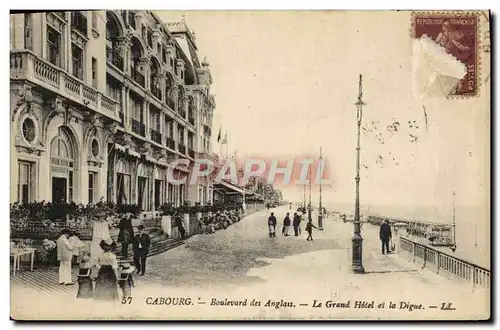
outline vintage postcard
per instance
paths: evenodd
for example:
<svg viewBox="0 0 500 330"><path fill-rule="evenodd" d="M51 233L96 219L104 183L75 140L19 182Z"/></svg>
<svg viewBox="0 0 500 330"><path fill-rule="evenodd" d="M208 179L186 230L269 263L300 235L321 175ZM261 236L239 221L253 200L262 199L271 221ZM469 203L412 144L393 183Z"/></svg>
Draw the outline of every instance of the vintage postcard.
<svg viewBox="0 0 500 330"><path fill-rule="evenodd" d="M490 12L482 11L194 11L99 10L79 11L10 12L10 316L16 320L486 320L491 317L490 208Z"/></svg>

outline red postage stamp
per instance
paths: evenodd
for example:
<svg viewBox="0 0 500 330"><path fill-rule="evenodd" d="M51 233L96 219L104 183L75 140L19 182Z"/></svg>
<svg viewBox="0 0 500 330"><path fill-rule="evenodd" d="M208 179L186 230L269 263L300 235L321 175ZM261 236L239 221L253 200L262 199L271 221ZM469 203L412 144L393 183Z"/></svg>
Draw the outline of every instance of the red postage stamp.
<svg viewBox="0 0 500 330"><path fill-rule="evenodd" d="M457 79L450 90L448 95L465 96L475 96L478 92L478 77L479 53L478 49L479 33L478 29L479 25L479 18L477 14L465 12L414 12L412 16L412 30L413 38L418 39L430 39L447 54L452 56L454 59L463 64L464 69L463 73L463 77Z"/></svg>

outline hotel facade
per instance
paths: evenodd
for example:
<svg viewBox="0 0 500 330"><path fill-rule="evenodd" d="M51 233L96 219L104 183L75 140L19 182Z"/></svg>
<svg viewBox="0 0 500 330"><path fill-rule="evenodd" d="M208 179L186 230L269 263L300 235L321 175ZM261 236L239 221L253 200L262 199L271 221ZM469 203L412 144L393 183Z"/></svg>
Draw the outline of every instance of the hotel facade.
<svg viewBox="0 0 500 330"><path fill-rule="evenodd" d="M151 211L168 202L179 205L185 201L207 203L213 200L213 184L208 177L196 185L173 185L167 181L167 168L175 159L184 158L192 161L199 156L211 158L211 134L215 100L210 91L212 80L209 63L198 59L195 36L183 21L164 24L155 12L145 11L114 10L110 11L84 11L10 14L10 65L11 163L10 188L11 202L60 201L87 204L97 202L101 199L119 204L137 204L145 211ZM174 173L188 172L185 168L176 167Z"/></svg>

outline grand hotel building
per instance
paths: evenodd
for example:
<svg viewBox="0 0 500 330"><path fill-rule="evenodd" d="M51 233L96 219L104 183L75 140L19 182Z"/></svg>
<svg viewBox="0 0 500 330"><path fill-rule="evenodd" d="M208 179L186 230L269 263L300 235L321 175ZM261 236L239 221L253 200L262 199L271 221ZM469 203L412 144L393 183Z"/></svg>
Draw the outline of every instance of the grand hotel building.
<svg viewBox="0 0 500 330"><path fill-rule="evenodd" d="M210 157L212 121L215 104L214 96L210 94L211 74L208 61L199 62L194 33L189 30L184 20L165 24L153 11L85 11L12 14L10 18L10 33L11 169L10 182L11 202L56 201L83 203L96 203L99 199L125 204L139 204L144 211L151 211L167 201L180 205L184 200L205 203L213 199L213 183L207 179L194 186L177 186L166 182L167 165L177 158L193 159L201 154ZM180 167L175 171L187 171Z"/></svg>

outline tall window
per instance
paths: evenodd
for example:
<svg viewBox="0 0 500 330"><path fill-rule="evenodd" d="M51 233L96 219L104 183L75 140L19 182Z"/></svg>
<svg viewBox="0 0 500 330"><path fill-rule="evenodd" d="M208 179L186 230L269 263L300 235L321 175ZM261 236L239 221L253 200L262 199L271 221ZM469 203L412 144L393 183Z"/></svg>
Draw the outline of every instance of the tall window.
<svg viewBox="0 0 500 330"><path fill-rule="evenodd" d="M93 57L92 58L92 86L95 88L97 88L97 59Z"/></svg>
<svg viewBox="0 0 500 330"><path fill-rule="evenodd" d="M131 27L135 30L136 28L135 16L135 12L133 11L128 11L128 22Z"/></svg>
<svg viewBox="0 0 500 330"><path fill-rule="evenodd" d="M97 24L98 16L97 11L92 11L92 29L96 31L97 31Z"/></svg>
<svg viewBox="0 0 500 330"><path fill-rule="evenodd" d="M47 26L47 54L49 62L57 66L61 66L60 56L61 52L61 34L57 31L49 26Z"/></svg>
<svg viewBox="0 0 500 330"><path fill-rule="evenodd" d="M153 48L152 33L153 33L151 29L149 28L147 28L147 40L149 47Z"/></svg>
<svg viewBox="0 0 500 330"><path fill-rule="evenodd" d="M93 204L95 200L95 195L96 183L97 173L91 172L89 172L88 183L88 202L89 204Z"/></svg>
<svg viewBox="0 0 500 330"><path fill-rule="evenodd" d="M34 183L35 179L35 163L20 161L18 164L18 201L23 204L32 202L35 198L35 187Z"/></svg>
<svg viewBox="0 0 500 330"><path fill-rule="evenodd" d="M29 13L25 14L24 15L24 48L27 49L32 49L32 15Z"/></svg>
<svg viewBox="0 0 500 330"><path fill-rule="evenodd" d="M72 65L73 65L72 69L73 75L81 80L83 80L83 50L76 45L72 43Z"/></svg>
<svg viewBox="0 0 500 330"><path fill-rule="evenodd" d="M153 126L155 130L160 131L160 114L158 112L154 112L153 115Z"/></svg>
<svg viewBox="0 0 500 330"><path fill-rule="evenodd" d="M179 128L178 130L179 134L178 132L179 138L179 143L183 145L184 145L184 130L183 128Z"/></svg>
<svg viewBox="0 0 500 330"><path fill-rule="evenodd" d="M174 132L173 121L169 120L168 122L167 120L168 137L172 138L173 140L174 136Z"/></svg>
<svg viewBox="0 0 500 330"><path fill-rule="evenodd" d="M168 198L168 202L170 203L174 203L175 202L174 195L174 185L170 183L167 183Z"/></svg>

